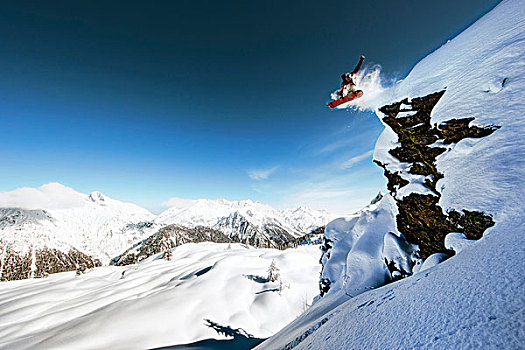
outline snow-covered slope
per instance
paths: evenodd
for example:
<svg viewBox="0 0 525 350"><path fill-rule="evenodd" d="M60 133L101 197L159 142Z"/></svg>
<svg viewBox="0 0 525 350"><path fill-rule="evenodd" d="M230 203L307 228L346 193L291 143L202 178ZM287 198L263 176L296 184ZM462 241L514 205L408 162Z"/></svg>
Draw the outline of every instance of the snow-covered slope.
<svg viewBox="0 0 525 350"><path fill-rule="evenodd" d="M522 348L525 343L525 280L521 274L525 257L522 235L525 215L523 206L525 169L523 135L525 131L525 60L525 8L520 0L503 2L465 31L417 64L407 78L378 97L378 106L391 105L376 112L385 124L385 130L377 142L374 157L385 169L391 192L377 206L352 219L339 219L327 225L327 236L333 245L329 259L324 256L325 270L322 275L330 281L328 293L303 315L276 335L260 345L261 349L461 348ZM452 227L468 231L467 226L490 220L494 223L478 241L466 240L463 234L452 232L443 240L441 235ZM420 223L423 233L428 226L431 236L421 237L416 248L403 239L413 237L412 227L406 222ZM406 125L417 112L419 116L430 112L430 122ZM478 212L479 221L457 223L456 217ZM429 143L423 147L407 147L403 137ZM413 275L382 287L383 282L404 273ZM448 252L456 252L455 256L436 266ZM434 239L433 234L441 239L425 246L425 239ZM420 163L407 161L411 158L426 160ZM444 228L436 224L434 219L443 220ZM465 124L460 121L464 118L474 118ZM425 135L420 133L422 127L428 128ZM418 249L418 254L410 256L414 249ZM428 257L423 264L418 259Z"/></svg>
<svg viewBox="0 0 525 350"><path fill-rule="evenodd" d="M72 272L56 274L47 278L0 283L0 349L145 349L189 343L205 339L226 339L217 331L236 332L240 337L250 335L256 338L265 338L275 333L304 311L318 292L317 281L320 268L318 247L308 246L282 251L271 249L256 249L240 244L199 243L183 245L172 250L171 261L160 259L161 254L153 256L137 265L123 267L111 266L97 268L79 276ZM276 267L272 271L275 281L268 280L271 263Z"/></svg>
<svg viewBox="0 0 525 350"><path fill-rule="evenodd" d="M248 224L263 232L267 226L276 226L282 228L294 237L299 237L329 222L334 216L324 211L301 207L295 209L277 210L267 205L249 200L241 201L213 200L201 199L192 201L189 205L171 208L163 212L155 219L155 223L164 225L175 224L186 227L204 226L217 229L228 235L237 234L242 235L244 227Z"/></svg>
<svg viewBox="0 0 525 350"><path fill-rule="evenodd" d="M125 247L149 234L142 229L140 223L154 220L155 216L145 209L133 204L121 202L107 197L98 192L93 192L88 195L77 192L70 188L57 183L50 183L37 188L29 188L21 189L5 194L0 199L0 204L4 208L0 208L0 239L10 244L12 249L24 253L31 249L54 248L66 252L72 247L106 262L120 252ZM17 208L5 208L5 204L18 205Z"/></svg>

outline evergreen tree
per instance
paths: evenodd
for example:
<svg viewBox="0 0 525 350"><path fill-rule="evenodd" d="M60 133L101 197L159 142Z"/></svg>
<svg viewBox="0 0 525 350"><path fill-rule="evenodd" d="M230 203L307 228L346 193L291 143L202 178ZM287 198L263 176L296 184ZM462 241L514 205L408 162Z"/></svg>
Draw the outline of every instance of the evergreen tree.
<svg viewBox="0 0 525 350"><path fill-rule="evenodd" d="M276 264L275 259L273 259L271 264L269 268L268 269L268 280L272 282L273 282L277 281L280 277L279 269Z"/></svg>

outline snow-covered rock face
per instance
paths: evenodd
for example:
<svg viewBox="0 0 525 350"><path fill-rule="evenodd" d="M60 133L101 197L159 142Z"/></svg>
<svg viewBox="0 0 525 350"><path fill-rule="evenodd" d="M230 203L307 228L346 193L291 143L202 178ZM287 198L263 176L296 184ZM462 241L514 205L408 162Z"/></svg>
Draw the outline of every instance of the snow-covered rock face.
<svg viewBox="0 0 525 350"><path fill-rule="evenodd" d="M101 202L105 201L105 197L100 192L96 191L92 192L91 192L88 197L91 201L96 202Z"/></svg>
<svg viewBox="0 0 525 350"><path fill-rule="evenodd" d="M355 295L384 284L411 275L414 265L431 256L451 256L455 252L445 247L445 237L452 232L463 232L468 239L480 239L487 228L495 225L492 217L482 212L464 209L459 210L450 208L445 212L439 204L441 193L436 184L447 177L436 164L436 158L448 151L463 139L487 137L497 130L498 126L491 125L482 127L471 125L475 118L452 119L437 125L431 125L431 113L446 91L441 91L419 98L408 99L380 108L381 120L394 132L382 134L391 136L390 140L381 140L380 145L391 145L388 149L382 148L376 149L375 162L384 169L390 194L379 203L390 201L390 206L385 209L373 208L364 211L345 226L337 220L328 225L322 262L324 267L320 283L322 296L333 287L339 289L344 288L348 295ZM356 246L357 240L364 240L362 247ZM386 211L389 215L381 215ZM340 262L346 260L345 265Z"/></svg>
<svg viewBox="0 0 525 350"><path fill-rule="evenodd" d="M40 202L45 206L40 209L31 209L8 208L0 209L0 238L11 245L12 249L22 252L27 252L31 247L37 249L46 247L59 249L66 252L73 248L106 261L121 251L122 247L131 243L135 236L140 236L141 232L134 227L126 225L154 220L154 215L139 206L129 203L125 203L105 197L99 191L86 195L60 185L58 194L49 189L47 184L36 190L45 188L45 196L39 196ZM68 203L75 203L68 207L56 205L57 195L61 204ZM59 184L54 184L51 188L56 188Z"/></svg>
<svg viewBox="0 0 525 350"><path fill-rule="evenodd" d="M182 205L168 209L157 217L152 225L161 226L160 230L142 241L138 242L118 256L111 260L111 264L120 265L132 264L147 258L153 254L159 253L189 242L195 243L208 241L219 242L242 243L261 248L273 248L284 249L304 244L319 244L324 231L324 224L329 221L332 216L325 212L303 207L281 211L276 210L266 205L252 201L202 200L184 200Z"/></svg>
<svg viewBox="0 0 525 350"><path fill-rule="evenodd" d="M385 196L381 201L366 208L353 217L336 219L327 225L324 238L322 262L323 268L320 282L321 296L331 290L339 290L344 288L349 295L356 295L371 287L375 287L383 284L387 281L388 271L383 259L383 237L394 225L394 214L395 210L393 201L390 196Z"/></svg>
<svg viewBox="0 0 525 350"><path fill-rule="evenodd" d="M53 221L53 218L44 210L39 209L35 210L16 208L0 208L0 228L5 228L15 226L20 226L26 224L36 224L40 221Z"/></svg>
<svg viewBox="0 0 525 350"><path fill-rule="evenodd" d="M394 235L408 244L406 254L413 257L409 260L403 259L395 261L384 256L390 275L386 281L410 275L414 265L434 254L454 255L455 251L445 247L445 237L452 232L464 233L468 240L479 240L486 230L497 222L494 218L503 218L510 208L501 208L501 198L495 198L491 206L481 205L467 195L459 200L455 193L450 192L450 186L460 191L464 185L469 187L475 184L483 186L488 193L501 185L503 190L509 185L507 180L501 179L503 183L493 183L494 178L501 178L501 174L495 173L492 166L487 167L485 174L478 171L489 163L502 164L502 158L507 157L508 164L516 164L516 159L505 152L498 152L494 149L488 150L488 145L501 150L502 137L508 134L513 144L517 142L515 131L505 129L516 123L514 118L501 118L497 120L485 114L492 107L478 102L474 110L470 109L466 112L462 103L475 95L482 101L489 99L491 103L502 103L487 95L490 91L481 91L474 86L464 86L469 79L457 80L457 76L450 73L451 67L447 66L443 81L435 81L433 85L440 90L415 98L415 86L408 83L409 89L402 89L406 82L401 83L392 89L393 98L405 96L398 101L379 108L377 113L386 128L378 140L373 160L383 168L388 181L387 187L396 207L395 221L382 233ZM468 67L461 67L470 71L472 81L477 81L480 74L490 74L491 68L477 65L478 71L473 70L469 61ZM335 280L333 274L325 275L324 269L321 281L322 294L326 293ZM412 72L405 81L412 82L411 76L419 77L422 91L428 91L428 76ZM503 78L498 94L513 93L509 84L510 78ZM457 85L467 88L468 97L459 94ZM459 172L465 177L459 178L455 163L464 167ZM351 279L347 271L341 271L343 280ZM373 244L379 248L384 242L378 238ZM461 66L465 62L463 57L456 65ZM478 147L484 147L485 153L479 153ZM347 260L354 254L350 248ZM377 283L371 281L370 287L377 287ZM483 207L491 209L483 212L478 207ZM466 172L465 168L473 169L471 173ZM478 187L472 196L481 191ZM327 247L326 257L331 254ZM418 246L414 252L412 245ZM510 40L510 46L516 45ZM438 54L444 48L428 58ZM450 196L456 198L452 202Z"/></svg>
<svg viewBox="0 0 525 350"><path fill-rule="evenodd" d="M387 107L376 113L386 126L376 145L374 158L384 169L389 181L390 198L396 212L387 220L371 220L362 228L356 222L371 216L366 213L337 228L339 219L327 225L328 237L337 237L337 242L324 253L331 253L322 275L332 277L330 291L304 314L278 334L260 345L257 349L379 348L521 348L525 340L522 331L525 306L523 276L512 269L522 265L525 258L520 236L524 226L525 210L523 206L525 169L523 161L525 122L525 73L523 57L525 50L525 8L521 0L503 2L465 31L417 64L408 77L383 94L380 102ZM398 270L388 271L394 278L402 273L397 271L411 268L414 275L380 288L374 288L385 272L378 269L376 276L368 277L358 269L377 262L381 245L384 255L390 255ZM416 121L414 102L436 99L426 120ZM374 254L352 256L356 239L360 240L363 232L372 238L366 245ZM418 239L419 256L427 258L423 263L407 254L412 246L397 238ZM381 222L386 223L383 235L372 236L368 232ZM349 284L355 278L363 293L356 295ZM351 260L354 265L354 277L348 270ZM363 280L368 280L369 291L364 292ZM370 210L381 216L380 207ZM448 259L449 252L457 254Z"/></svg>

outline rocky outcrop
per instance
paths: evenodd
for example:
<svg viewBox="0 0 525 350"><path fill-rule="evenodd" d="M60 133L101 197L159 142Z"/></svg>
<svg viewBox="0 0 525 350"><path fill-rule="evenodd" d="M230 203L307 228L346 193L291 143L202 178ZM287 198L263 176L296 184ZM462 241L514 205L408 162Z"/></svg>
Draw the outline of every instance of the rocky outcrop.
<svg viewBox="0 0 525 350"><path fill-rule="evenodd" d="M441 195L436 187L437 182L447 175L440 172L436 164L436 158L447 149L441 145L456 143L465 138L480 138L490 135L500 127L492 125L482 127L469 125L475 118L452 119L437 125L431 125L431 111L446 91L441 91L420 98L408 99L379 108L385 116L382 120L397 134L399 146L389 151L390 155L403 163L409 164L408 174L423 176L422 185L429 190L429 194L413 193L403 196L398 193L410 183L409 179L404 179L402 174L389 171L387 166L378 161L375 162L383 168L388 179L388 189L396 200L399 213L396 218L398 231L411 243L419 246L418 256L424 259L435 253L445 253L453 256L453 251L446 249L444 242L445 237L448 233L455 232L464 233L468 239L480 239L487 228L493 226L494 222L488 214L476 211L461 210L445 212L438 204ZM391 271L395 270L390 266L391 262L387 262Z"/></svg>
<svg viewBox="0 0 525 350"><path fill-rule="evenodd" d="M366 208L352 216L334 220L327 225L321 248L323 253L321 259L322 269L319 286L321 297L332 290L344 288L346 294L352 296L411 275L423 267L422 262L433 255L429 261L442 261L456 252L446 248L445 237L452 233L474 240L482 237L485 230L495 224L490 214L470 209L455 208L445 211L440 205L441 193L437 185L439 180L447 177L438 167L437 157L450 149L450 145L465 139L486 137L500 128L493 125L483 127L471 125L475 118L452 119L438 124L431 123L431 112L446 91L440 91L423 97L408 99L380 108L384 122L395 134L387 130L384 134L385 139L380 139L375 154L375 162L384 169L389 194L379 196Z"/></svg>

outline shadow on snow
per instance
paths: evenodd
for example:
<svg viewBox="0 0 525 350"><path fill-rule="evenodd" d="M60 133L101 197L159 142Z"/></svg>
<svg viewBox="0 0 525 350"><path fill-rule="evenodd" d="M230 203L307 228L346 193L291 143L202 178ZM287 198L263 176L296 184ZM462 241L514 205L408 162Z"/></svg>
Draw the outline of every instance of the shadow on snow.
<svg viewBox="0 0 525 350"><path fill-rule="evenodd" d="M232 339L223 339L219 340L215 339L209 339L187 344L177 345L152 349L153 350L166 350L170 349L175 350L182 350L186 349L197 350L195 349L204 350L245 350L253 348L266 339L255 338L250 334L241 328L234 329L228 326L222 326L208 319L206 319L207 326L214 329L218 334L234 338Z"/></svg>

